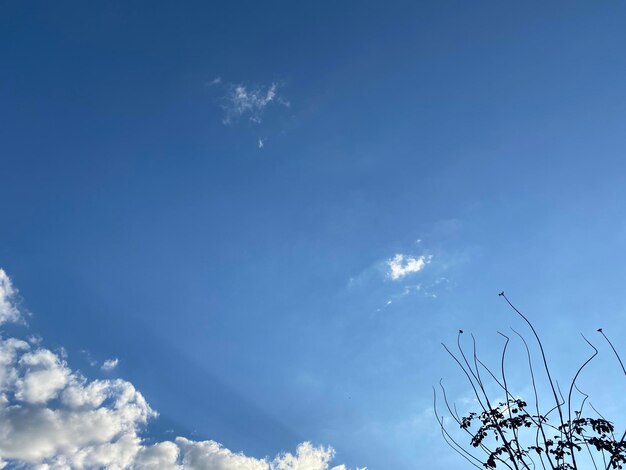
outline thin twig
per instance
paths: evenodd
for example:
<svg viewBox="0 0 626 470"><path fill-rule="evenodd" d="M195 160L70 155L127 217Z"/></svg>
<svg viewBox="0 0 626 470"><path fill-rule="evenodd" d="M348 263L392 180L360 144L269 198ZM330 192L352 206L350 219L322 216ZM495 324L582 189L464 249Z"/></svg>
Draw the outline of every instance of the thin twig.
<svg viewBox="0 0 626 470"><path fill-rule="evenodd" d="M602 328L599 328L597 331L601 333L612 349L619 362L624 374L625 376L626 374L626 369L622 360L620 356L610 340L609 339L604 333Z"/></svg>
<svg viewBox="0 0 626 470"><path fill-rule="evenodd" d="M552 390L559 414L561 425L565 425L564 424L563 414L559 402L557 394L550 372L548 364L543 345L534 327L527 317L518 310L510 301L503 291L499 295L503 297L509 305L516 313L524 319L531 329L535 337L540 348L542 358L545 370Z"/></svg>

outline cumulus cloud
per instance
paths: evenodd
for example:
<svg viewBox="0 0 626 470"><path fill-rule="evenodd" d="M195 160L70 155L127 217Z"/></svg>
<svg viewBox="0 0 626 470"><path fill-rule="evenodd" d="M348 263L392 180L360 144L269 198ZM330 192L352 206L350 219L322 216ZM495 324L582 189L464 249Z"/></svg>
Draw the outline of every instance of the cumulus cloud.
<svg viewBox="0 0 626 470"><path fill-rule="evenodd" d="M29 344L14 338L0 340L0 444L0 461L31 466L48 464L54 467L91 468L95 467L128 468L142 445L138 432L148 419L155 415L141 394L128 382L120 380L108 381L97 380L89 382L79 374L70 370L66 363L56 354L49 350L40 348L33 350Z"/></svg>
<svg viewBox="0 0 626 470"><path fill-rule="evenodd" d="M22 355L18 362L18 367L24 371L15 383L14 397L18 400L31 404L39 404L44 403L56 397L59 391L65 387L69 376L69 372L60 358L49 350L39 349Z"/></svg>
<svg viewBox="0 0 626 470"><path fill-rule="evenodd" d="M20 320L20 315L18 310L14 303L17 292L15 288L14 288L10 279L4 270L0 268L0 324L8 322L14 322Z"/></svg>
<svg viewBox="0 0 626 470"><path fill-rule="evenodd" d="M214 441L193 441L179 436L173 441L162 442L151 446L145 446L140 449L133 463L133 469L144 469L183 470L187 469L236 470L315 470L328 469L330 461L335 452L330 448L316 447L307 442L300 444L297 448L295 454L288 453L280 455L272 460L251 458L239 453L234 453ZM330 470L347 470L343 464Z"/></svg>
<svg viewBox="0 0 626 470"><path fill-rule="evenodd" d="M119 362L120 361L116 358L112 358L114 359L109 359L104 361L101 367L102 371L111 371L116 368Z"/></svg>
<svg viewBox="0 0 626 470"><path fill-rule="evenodd" d="M393 280L399 280L413 273L421 271L431 260L433 256L422 256L416 257L400 254L396 254L395 256L387 261L388 271L388 276Z"/></svg>
<svg viewBox="0 0 626 470"><path fill-rule="evenodd" d="M334 454L333 448L318 447L306 442L299 445L294 453L279 454L275 459L249 457L225 448L215 441L194 441L183 437L148 445L141 436L149 420L158 415L129 381L121 380L90 380L70 368L63 355L17 338L0 338L0 467L50 469L83 469L102 468L114 470L130 469L180 470L328 470ZM19 311L12 301L14 290L4 271L0 271L0 305L5 319L19 317ZM346 470L341 465L330 470Z"/></svg>
<svg viewBox="0 0 626 470"><path fill-rule="evenodd" d="M278 90L278 84L273 83L266 87L260 87L256 88L247 86L242 84L234 85L229 85L225 103L223 107L225 114L223 121L224 124L229 124L241 118L246 117L252 122L257 124L262 122L263 113L266 108L273 104L278 104L289 108L289 102L279 95Z"/></svg>

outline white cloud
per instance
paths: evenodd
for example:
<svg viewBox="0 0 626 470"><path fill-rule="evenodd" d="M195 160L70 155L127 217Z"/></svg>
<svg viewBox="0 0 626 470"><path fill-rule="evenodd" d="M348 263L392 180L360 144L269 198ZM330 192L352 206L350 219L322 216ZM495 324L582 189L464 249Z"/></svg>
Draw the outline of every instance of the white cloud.
<svg viewBox="0 0 626 470"><path fill-rule="evenodd" d="M0 268L0 324L8 322L12 322L19 321L21 317L17 308L14 303L17 290L14 288L10 279L3 269Z"/></svg>
<svg viewBox="0 0 626 470"><path fill-rule="evenodd" d="M226 103L223 107L225 114L223 121L224 124L229 124L242 117L247 116L249 121L257 124L261 123L264 110L271 104L279 104L289 108L289 102L278 94L278 84L273 83L267 87L252 88L241 84L235 85L229 85L226 97Z"/></svg>
<svg viewBox="0 0 626 470"><path fill-rule="evenodd" d="M259 138L257 143L257 147L260 149L264 148L265 142L265 140L261 138Z"/></svg>
<svg viewBox="0 0 626 470"><path fill-rule="evenodd" d="M334 455L333 448L318 447L306 442L299 445L294 453L283 453L273 459L249 457L225 448L215 441L195 441L181 437L148 446L140 436L150 418L157 416L142 395L130 382L122 380L90 380L70 368L61 354L15 338L0 338L0 467L50 469L79 469L102 468L113 470L132 469L145 470L327 470ZM9 312L11 317L19 317L19 311L12 302L13 288L4 271L0 271L0 303L4 313ZM345 466L336 466L331 470L345 470Z"/></svg>
<svg viewBox="0 0 626 470"><path fill-rule="evenodd" d="M396 254L393 258L389 259L387 263L389 269L387 275L393 280L399 280L413 273L421 271L427 264L431 262L432 256L422 256L416 257L400 254Z"/></svg>
<svg viewBox="0 0 626 470"><path fill-rule="evenodd" d="M144 446L139 451L133 465L134 469L142 469L184 470L188 469L235 470L314 470L329 469L329 463L335 452L330 448L316 447L306 441L297 447L295 454L287 453L278 456L272 460L251 458L239 453L234 453L214 441L193 441L179 436L173 442L169 441L159 443L152 446ZM345 466L339 465L330 470L346 470Z"/></svg>
<svg viewBox="0 0 626 470"><path fill-rule="evenodd" d="M22 355L17 365L23 372L15 383L14 395L16 400L25 402L31 404L39 404L44 403L56 397L59 391L64 388L67 383L69 375L69 371L62 360L57 355L46 349L39 349Z"/></svg>
<svg viewBox="0 0 626 470"><path fill-rule="evenodd" d="M288 453L280 456L275 459L270 467L273 470L299 470L328 468L329 462L334 456L334 452L332 448L327 449L314 447L310 443L306 442L301 444L297 447L295 456ZM332 470L345 470L345 466L341 465L332 468Z"/></svg>
<svg viewBox="0 0 626 470"><path fill-rule="evenodd" d="M112 358L114 359L109 359L104 361L101 367L102 371L111 371L116 368L119 362L120 361L116 358Z"/></svg>

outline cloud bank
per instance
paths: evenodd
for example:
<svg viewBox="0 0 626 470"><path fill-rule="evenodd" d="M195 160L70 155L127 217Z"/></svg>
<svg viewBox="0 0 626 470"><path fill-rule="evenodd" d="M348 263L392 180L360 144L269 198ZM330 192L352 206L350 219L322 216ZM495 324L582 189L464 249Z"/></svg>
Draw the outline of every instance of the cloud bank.
<svg viewBox="0 0 626 470"><path fill-rule="evenodd" d="M40 346L39 342L0 337L0 468L8 467L58 470L73 468L79 469L102 468L117 470L127 469L196 470L328 470L335 451L329 447L317 447L307 442L300 444L293 453L280 454L273 459L248 457L225 448L215 441L194 441L182 437L154 444L146 443L141 434L150 419L157 416L140 392L129 382L124 380L90 380L70 368L62 356ZM20 313L14 302L16 292L5 272L0 268L0 323L20 320ZM345 466L339 465L331 470L345 470Z"/></svg>

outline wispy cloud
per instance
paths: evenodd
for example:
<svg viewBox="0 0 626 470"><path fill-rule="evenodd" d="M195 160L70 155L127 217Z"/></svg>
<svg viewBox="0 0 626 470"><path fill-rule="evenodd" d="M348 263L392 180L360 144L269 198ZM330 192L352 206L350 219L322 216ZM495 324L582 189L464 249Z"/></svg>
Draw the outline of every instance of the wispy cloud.
<svg viewBox="0 0 626 470"><path fill-rule="evenodd" d="M284 121L284 112L291 107L291 103L285 96L283 90L284 84L280 82L272 82L268 84L251 84L247 82L229 82L218 76L204 83L216 93L223 113L221 122L225 125L234 127L238 124L246 123L249 128L253 127L257 129L256 147L260 149L265 147L267 143L267 136L277 133L276 126Z"/></svg>
<svg viewBox="0 0 626 470"><path fill-rule="evenodd" d="M395 256L387 261L388 271L387 273L388 277L395 281L399 280L411 274L421 271L432 259L432 255L415 257L402 254L396 254Z"/></svg>
<svg viewBox="0 0 626 470"><path fill-rule="evenodd" d="M119 362L120 361L116 358L112 358L114 359L109 359L104 361L101 367L102 371L111 371L117 367Z"/></svg>
<svg viewBox="0 0 626 470"><path fill-rule="evenodd" d="M230 84L226 85L227 91L223 107L225 114L222 122L227 125L231 124L240 119L246 119L250 122L257 124L262 122L265 109L271 105L276 105L289 107L291 103L279 94L279 84L273 83L265 87L252 87L241 84Z"/></svg>
<svg viewBox="0 0 626 470"><path fill-rule="evenodd" d="M212 86L217 85L222 83L222 79L219 76L208 82L207 83L208 86Z"/></svg>
<svg viewBox="0 0 626 470"><path fill-rule="evenodd" d="M141 434L147 423L158 415L130 382L123 380L91 380L69 367L63 354L17 338L0 337L0 468L84 468L194 470L206 469L239 470L303 469L312 470L328 470L335 451L329 447L317 447L307 442L300 444L293 453L281 453L272 459L251 457L234 452L211 440L197 441L181 437L152 444L146 443ZM19 319L20 311L13 301L16 291L6 273L0 269L0 321L5 322ZM117 358L104 362L112 366L117 363ZM346 470L341 464L332 470Z"/></svg>

